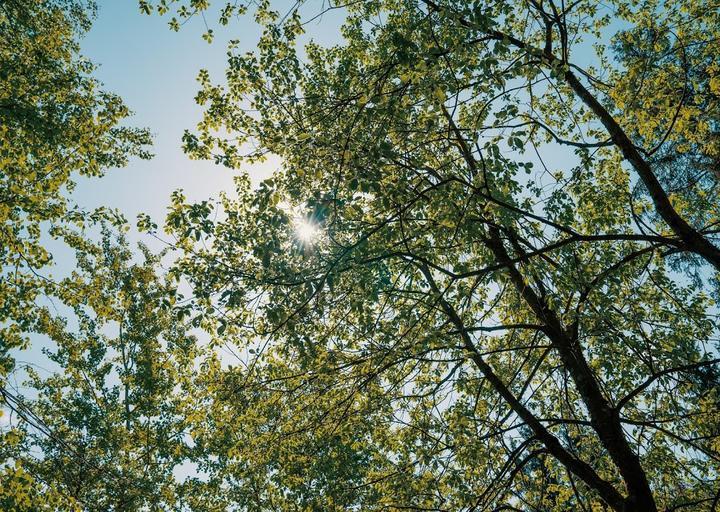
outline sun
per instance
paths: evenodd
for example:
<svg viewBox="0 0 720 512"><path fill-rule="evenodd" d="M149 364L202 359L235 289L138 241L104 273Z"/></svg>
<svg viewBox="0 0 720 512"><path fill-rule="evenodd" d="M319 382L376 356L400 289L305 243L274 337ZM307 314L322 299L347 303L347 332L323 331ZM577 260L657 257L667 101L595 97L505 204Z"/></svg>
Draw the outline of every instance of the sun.
<svg viewBox="0 0 720 512"><path fill-rule="evenodd" d="M277 205L281 210L285 211L290 218L294 238L299 242L305 245L309 245L315 242L322 235L322 228L313 218L303 211L303 208L299 206L293 206L286 201L282 201Z"/></svg>
<svg viewBox="0 0 720 512"><path fill-rule="evenodd" d="M298 240L306 244L312 243L320 235L320 229L313 221L307 218L299 216L295 218L294 223L295 236L296 236Z"/></svg>

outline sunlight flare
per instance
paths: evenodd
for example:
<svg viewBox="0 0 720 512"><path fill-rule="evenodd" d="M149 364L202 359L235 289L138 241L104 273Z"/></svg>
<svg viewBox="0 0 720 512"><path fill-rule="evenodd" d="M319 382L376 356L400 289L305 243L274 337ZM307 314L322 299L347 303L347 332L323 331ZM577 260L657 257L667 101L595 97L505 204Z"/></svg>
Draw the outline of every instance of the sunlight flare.
<svg viewBox="0 0 720 512"><path fill-rule="evenodd" d="M306 244L310 244L316 240L320 233L320 228L311 220L302 216L297 216L294 221L294 226L295 234L298 240Z"/></svg>

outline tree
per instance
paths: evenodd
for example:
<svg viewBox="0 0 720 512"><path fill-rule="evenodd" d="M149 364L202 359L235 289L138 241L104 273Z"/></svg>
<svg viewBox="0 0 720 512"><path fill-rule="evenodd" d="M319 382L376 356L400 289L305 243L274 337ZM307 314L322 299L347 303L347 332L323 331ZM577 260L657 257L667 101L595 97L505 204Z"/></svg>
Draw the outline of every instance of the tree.
<svg viewBox="0 0 720 512"><path fill-rule="evenodd" d="M205 373L208 384L198 396L210 419L197 423L211 478L205 486L229 507L257 510L411 509L416 510L715 510L720 506L719 381L716 304L720 252L718 191L720 10L712 2L679 0L599 3L544 0L477 2L375 0L346 4L341 43L328 47L297 42L316 13L299 6L282 15L263 2L254 14L265 30L256 53L238 54L231 44L225 85L215 85L203 71L198 102L207 109L197 132L184 136L187 153L235 167L273 153L282 157L282 168L255 191L241 175L236 198L222 197L220 221L210 203L188 204L177 194L166 227L186 252L175 268L195 286L195 323L217 327L217 341L234 346L240 366L223 369L218 355ZM187 17L208 9L208 2L161 2L161 11Z"/></svg>
<svg viewBox="0 0 720 512"><path fill-rule="evenodd" d="M136 263L124 237L115 235L107 226L102 228L102 241L97 245L76 235L78 268L61 283L59 298L73 309L69 318L45 315L41 323L54 348L46 353L59 370L48 376L32 367L27 367L34 398L24 398L4 389L2 395L11 410L12 429L4 433L11 440L0 454L5 467L0 477L9 490L7 498L0 494L4 510L38 510L42 503L46 510L120 511L131 510L180 510L182 474L174 473L190 457L189 430L185 420L194 404L188 398L199 350L195 339L174 316L171 307L178 295L172 280L157 273L163 254L154 255L141 246L143 260ZM11 482L27 482L24 487Z"/></svg>
<svg viewBox="0 0 720 512"><path fill-rule="evenodd" d="M40 275L53 261L41 238L43 231L52 234L57 226L82 223L88 214L73 204L70 195L77 176L100 177L107 168L123 166L131 156L149 157L146 146L151 141L147 130L121 127L120 122L130 114L120 98L101 89L101 84L91 76L94 66L79 55L78 38L89 28L95 7L93 2L81 0L7 0L0 5L0 227L0 350L0 385L13 366L10 350L25 347L37 321L37 303L48 281Z"/></svg>
<svg viewBox="0 0 720 512"><path fill-rule="evenodd" d="M84 226L87 220L116 219L118 214L106 211L86 212L72 202L71 193L77 176L100 177L107 168L124 165L131 156L149 157L146 147L151 138L146 130L119 126L130 113L119 97L102 90L100 83L92 77L94 66L79 55L78 38L89 28L95 7L94 2L81 0L7 0L0 3L0 394L2 401L1 415L6 414L0 434L0 507L4 510L76 510L80 501L68 498L64 481L32 464L31 448L37 447L23 430L43 418L25 416L27 402L8 388L8 377L15 369L15 354L29 344L30 335L49 335L48 329L55 323L48 298L71 298L48 274L54 258L46 243L50 237L64 239L70 226ZM58 387L51 394L45 382L46 406L68 404L61 387L69 382L58 377L54 382ZM53 453L48 444L45 463L59 462L57 444ZM54 418L43 417L50 424L68 419L53 409ZM62 433L71 438L90 425L83 424L76 433ZM14 425L18 413L26 419ZM56 324L53 333L60 332Z"/></svg>

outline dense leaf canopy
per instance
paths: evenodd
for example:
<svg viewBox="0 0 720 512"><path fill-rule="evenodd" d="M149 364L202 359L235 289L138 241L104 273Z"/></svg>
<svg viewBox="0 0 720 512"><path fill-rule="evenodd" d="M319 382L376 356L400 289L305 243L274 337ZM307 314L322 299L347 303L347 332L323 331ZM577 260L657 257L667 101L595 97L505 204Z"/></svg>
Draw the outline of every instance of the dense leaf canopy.
<svg viewBox="0 0 720 512"><path fill-rule="evenodd" d="M170 16L174 30L190 17L220 12L219 23L232 25L234 16L252 15L264 30L256 51L242 54L231 42L226 75L219 84L201 70L198 103L204 107L203 120L183 138L187 154L238 169L237 189L214 201L191 203L175 192L164 228L176 257L168 275L193 289L185 301L157 269L161 259L146 253L145 263L133 264L122 241L117 245L106 230L100 245L79 245L78 274L60 287L80 320L77 335L57 326L55 359L64 372L50 380L35 379L34 409L69 446L84 446L85 460L117 483L113 488L102 478L76 483L89 469L67 471L67 447L31 429L18 446L38 446L44 455L23 465L58 492L73 496L79 509L130 510L435 510L596 511L717 510L720 506L720 382L717 305L720 267L720 5L704 0L519 1L371 0L338 5L302 3L279 7L263 1L253 7L193 0L140 2L141 10ZM341 41L322 47L308 38L327 10L342 10ZM278 155L283 163L271 178L253 188L244 167L270 155ZM121 326L117 337L102 334L108 321ZM189 329L201 329L209 343L197 344ZM141 217L140 228L158 231L153 219ZM116 482L135 481L132 492Z"/></svg>
<svg viewBox="0 0 720 512"><path fill-rule="evenodd" d="M194 282L197 307L217 310L218 338L249 350L250 363L213 375L202 445L220 458L207 469L231 488L229 504L245 489L246 507L261 509L407 508L425 510L709 509L718 506L717 324L713 299L720 259L718 237L718 8L707 2L506 2L388 1L348 4L342 43L331 48L298 44L311 7L280 15L261 5L255 16L266 28L256 53L230 53L225 84L215 85L202 73L198 100L207 110L197 132L184 139L189 154L237 166L270 153L281 155L284 168L254 191L241 179L237 199L223 199L224 220L212 223L208 205L185 205L178 196L167 226L187 251L177 268ZM294 229L303 218L321 231L312 241L299 238ZM238 440L218 447L216 439L241 417Z"/></svg>
<svg viewBox="0 0 720 512"><path fill-rule="evenodd" d="M32 471L32 453L23 430L44 422L61 423L66 419L51 403L57 406L63 383L78 384L71 370L63 379L43 384L52 394L43 418L34 417L21 398L9 389L10 373L16 370L14 356L18 349L26 347L31 336L47 335L59 342L61 320L50 306L53 299L69 299L68 289L46 275L54 257L46 244L50 238L65 239L79 248L83 237L71 232L87 223L118 217L110 211L85 212L74 205L69 196L77 176L98 177L109 167L124 166L131 156L148 157L149 133L144 130L121 127L119 123L130 114L119 97L103 91L92 75L93 65L79 55L77 39L89 27L94 11L94 3L74 0L8 0L0 3L0 393L5 414L14 409L19 427L0 431L0 508L4 510L48 510L58 508L74 509L75 500L69 500L54 475L44 480ZM64 427L76 429L69 437L78 436L91 422L70 422ZM65 440L60 444L46 444L49 465L52 452L71 446ZM90 294L83 294L82 301L91 301ZM55 460L56 470L66 463ZM41 427L40 432L53 433Z"/></svg>

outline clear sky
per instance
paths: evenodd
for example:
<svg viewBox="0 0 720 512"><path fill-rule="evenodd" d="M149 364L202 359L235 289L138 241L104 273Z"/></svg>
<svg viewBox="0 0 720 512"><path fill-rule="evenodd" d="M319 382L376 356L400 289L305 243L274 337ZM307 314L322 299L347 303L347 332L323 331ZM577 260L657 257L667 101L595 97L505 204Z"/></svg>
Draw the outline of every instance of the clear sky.
<svg viewBox="0 0 720 512"><path fill-rule="evenodd" d="M233 190L232 178L235 172L210 162L189 160L181 150L181 137L185 129L193 129L201 115L202 109L195 104L194 98L199 86L195 79L201 68L207 69L215 82L222 82L226 65L226 46L230 39L240 40L239 52L253 50L260 33L251 14L236 18L226 27L221 26L211 12L205 17L215 34L213 43L209 44L201 38L206 29L202 17L191 18L178 33L168 27L169 17L149 16L140 13L136 0L98 0L98 15L90 31L81 42L83 54L99 66L95 74L105 85L106 90L119 94L135 115L128 121L129 125L147 127L154 133L154 159L147 161L134 160L125 169L114 169L101 179L80 180L74 198L85 208L104 206L121 209L132 224L139 212L149 213L158 225L162 225L171 192L182 187L190 201L217 197L219 190ZM337 43L341 12L332 12L309 24L307 37L325 44ZM270 161L246 169L255 183L270 175L278 161ZM273 7L282 12L295 4L292 0L273 1Z"/></svg>
<svg viewBox="0 0 720 512"><path fill-rule="evenodd" d="M199 86L195 79L200 68L208 69L216 81L222 81L226 64L226 42L233 37L239 39L243 50L253 50L258 31L250 17L236 21L228 27L212 26L217 36L211 45L200 38L205 29L202 18L193 18L177 33L169 30L167 17L149 16L139 13L136 0L100 0L98 16L91 30L82 41L82 53L99 66L95 74L104 84L106 89L120 95L135 115L126 124L150 128L154 136L154 158L149 161L134 160L126 168L110 170L102 179L80 179L74 197L82 207L91 208L103 205L120 209L132 224L139 212L149 213L159 225L163 219L171 192L182 187L191 201L216 196L220 190L233 190L232 179L234 172L211 162L193 161L185 156L180 147L183 129L192 129L200 118L201 110L193 100ZM272 172L272 162L248 170L256 181Z"/></svg>

